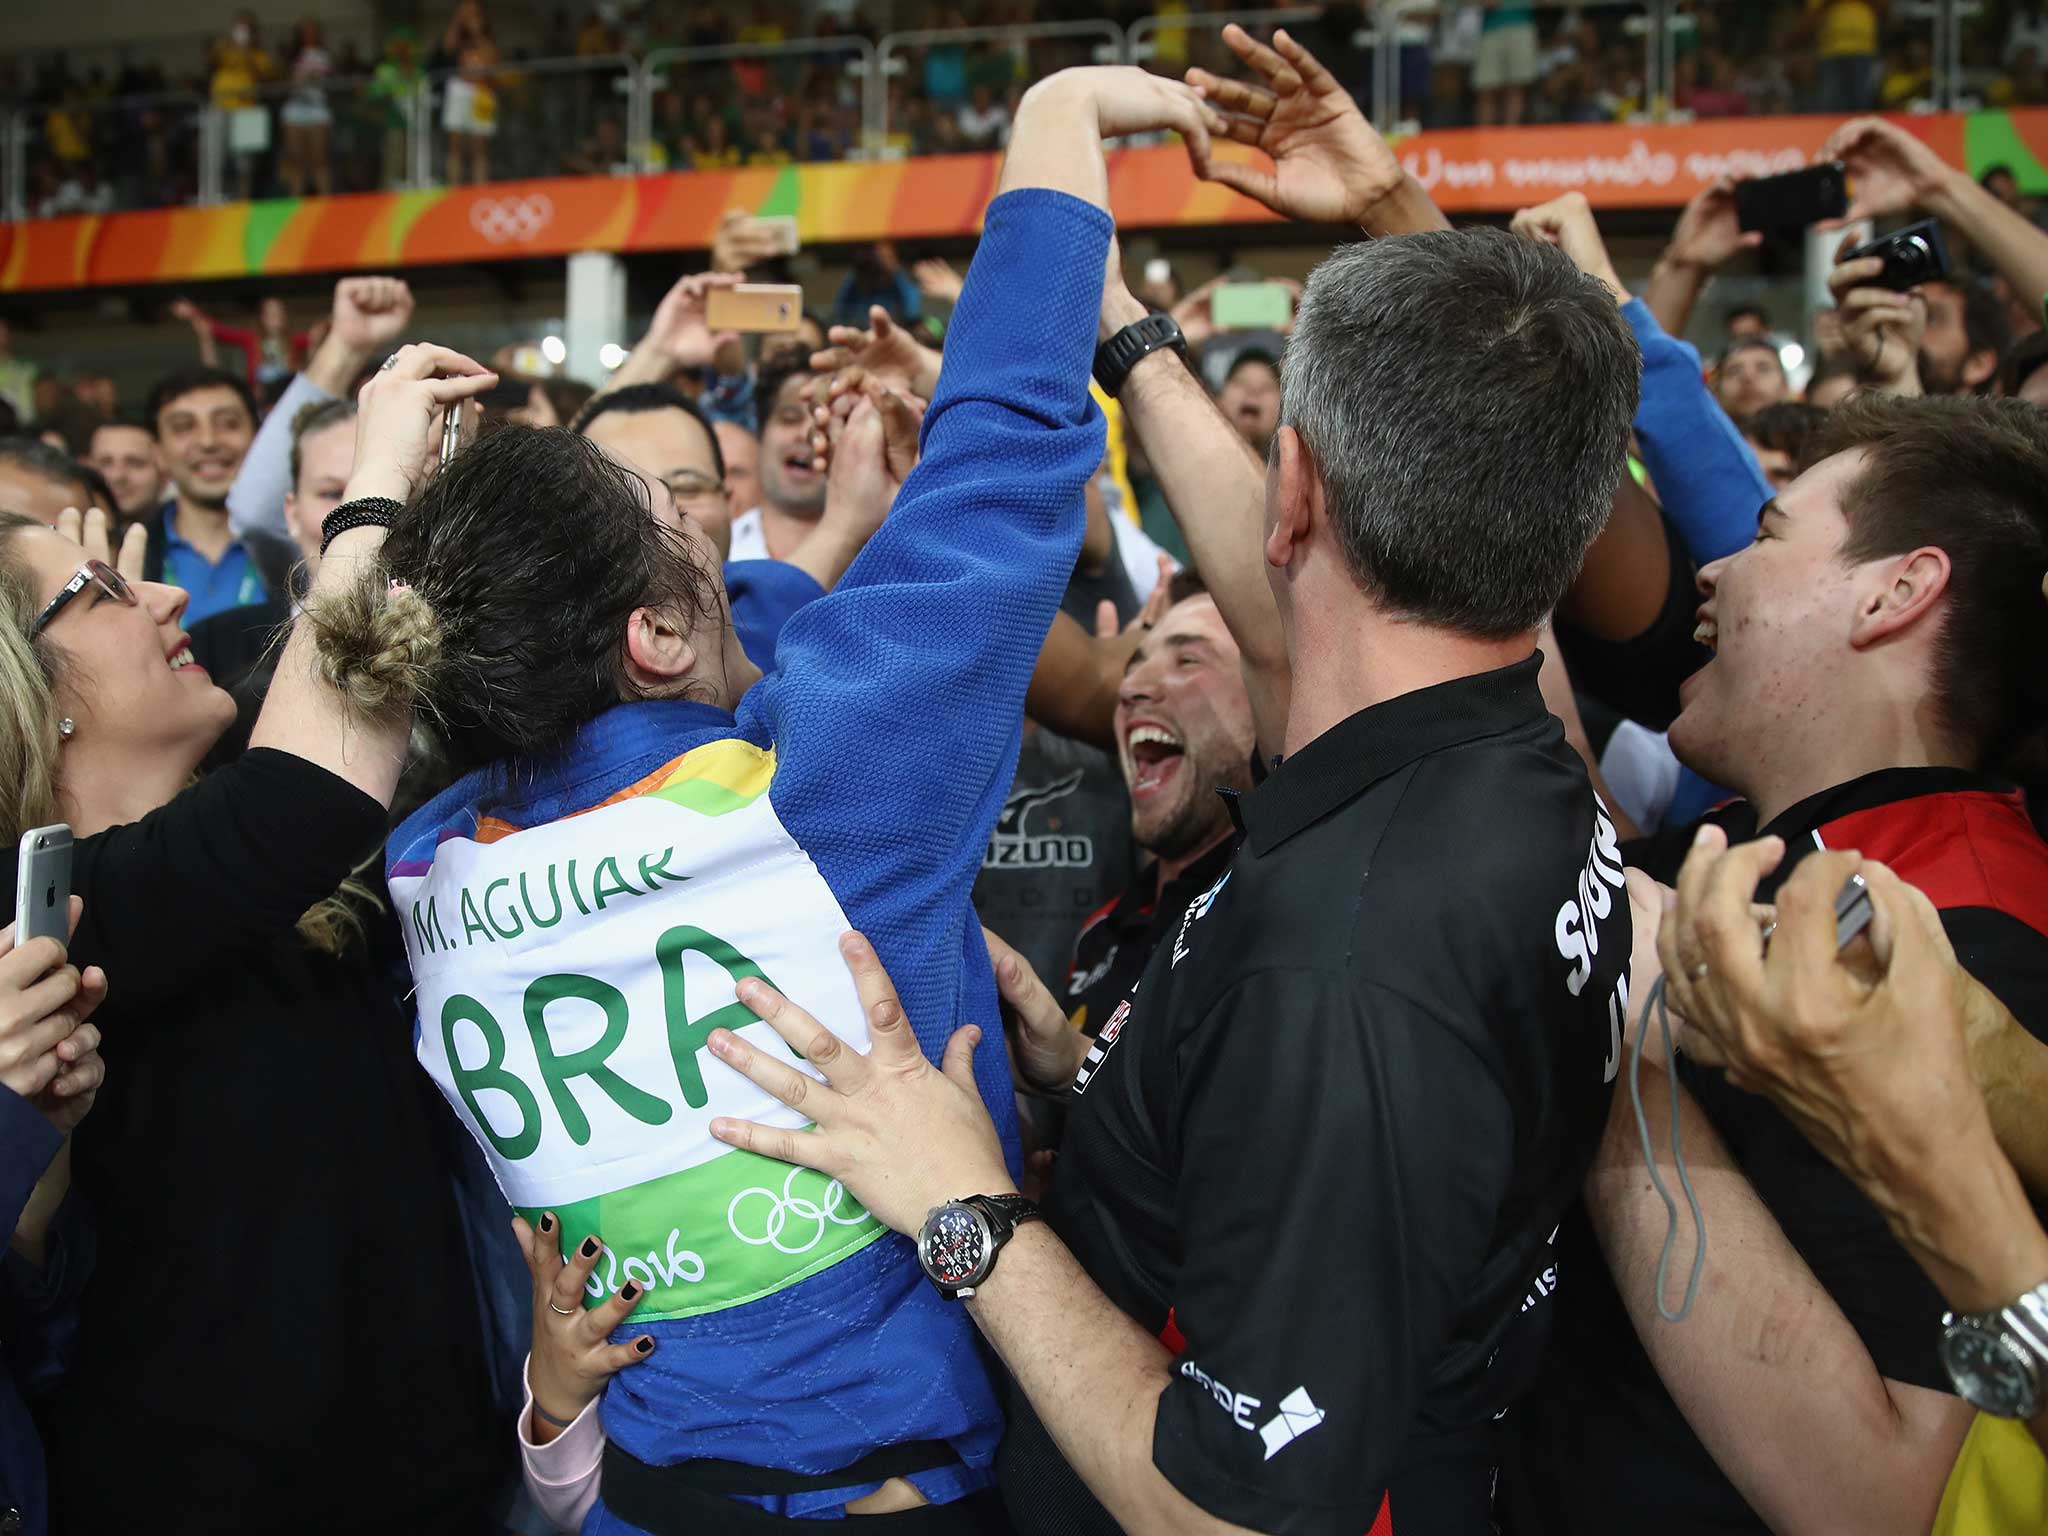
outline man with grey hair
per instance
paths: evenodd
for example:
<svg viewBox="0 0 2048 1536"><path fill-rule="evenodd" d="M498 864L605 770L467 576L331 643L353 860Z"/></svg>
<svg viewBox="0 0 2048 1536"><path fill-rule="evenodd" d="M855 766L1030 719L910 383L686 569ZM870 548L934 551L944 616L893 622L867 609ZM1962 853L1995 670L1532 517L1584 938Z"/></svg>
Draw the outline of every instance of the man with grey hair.
<svg viewBox="0 0 2048 1536"><path fill-rule="evenodd" d="M1536 630L1575 578L1622 475L1639 358L1610 298L1557 251L1492 230L1436 230L1343 248L1310 276L1284 369L1281 421L1264 470L1257 556L1269 608L1253 620L1239 581L1231 605L1266 748L1282 760L1234 810L1245 836L1231 865L1177 917L1133 989L1088 1042L1017 981L1033 1040L1018 1062L1038 1088L1072 1083L1069 1122L1045 1210L1076 1272L1042 1271L1046 1335L1072 1334L1093 1297L1135 1336L1124 1358L1158 1380L1148 1456L1160 1476L1218 1528L1356 1534L1384 1518L1403 1534L1487 1531L1494 1459L1491 1423L1531 1379L1556 1279L1549 1240L1589 1166L1618 1058L1631 933L1616 837L1537 685ZM1070 1452L1077 1425L1005 1348L1016 1382L1001 1470L1020 1529L1107 1532L1134 1519ZM1133 366L1117 394L1157 464L1203 447L1209 510L1233 486L1247 527L1261 468L1179 360L1160 350ZM1143 311L1112 282L1101 329L1112 337ZM1218 564L1196 485L1189 544ZM1076 1345L1072 1379L1113 1364Z"/></svg>
<svg viewBox="0 0 2048 1536"><path fill-rule="evenodd" d="M959 1295L1009 1373L1001 1484L1019 1530L1077 1536L1126 1530L1475 1536L1490 1529L1494 1418L1528 1382L1555 1278L1548 1239L1587 1172L1618 1063L1631 933L1615 834L1537 686L1536 630L1573 580L1622 476L1640 358L1610 296L1557 250L1488 230L1448 231L1333 78L1282 31L1269 49L1233 26L1223 35L1264 86L1190 72L1217 133L1261 146L1277 169L1197 157L1197 168L1296 218L1418 232L1341 250L1310 278L1285 366L1282 424L1261 467L1109 264L1095 373L1140 435L1242 654L1263 752L1284 754L1257 790L1232 804L1245 838L1229 868L1188 904L1091 1041L1011 955L998 966L1022 1080L1066 1095L1070 1119L1042 1216L999 1185L979 1206L960 1202L993 1174L986 1112L947 1074L835 1070L800 1093L812 1133L733 1132L737 1144L826 1168L863 1202L952 1193L923 1224L920 1255L943 1295ZM780 1005L764 1012L815 1061L845 1059ZM873 1018L898 1017L871 965L854 961ZM1135 111L1114 116L1118 132L1152 126Z"/></svg>

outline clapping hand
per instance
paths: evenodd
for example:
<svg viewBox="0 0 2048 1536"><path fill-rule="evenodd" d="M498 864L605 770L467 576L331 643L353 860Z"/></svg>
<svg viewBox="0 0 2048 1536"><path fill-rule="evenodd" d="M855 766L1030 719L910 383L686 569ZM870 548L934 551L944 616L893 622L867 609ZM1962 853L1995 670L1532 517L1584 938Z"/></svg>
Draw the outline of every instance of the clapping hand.
<svg viewBox="0 0 2048 1536"><path fill-rule="evenodd" d="M613 1295L592 1309L582 1305L589 1277L604 1248L595 1235L585 1239L573 1256L561 1253L561 1221L551 1212L542 1212L537 1228L516 1215L511 1221L532 1279L532 1346L526 1375L536 1411L529 1435L535 1444L546 1444L600 1395L612 1375L649 1357L656 1344L651 1335L643 1335L624 1345L606 1343L642 1298L642 1287L630 1277Z"/></svg>
<svg viewBox="0 0 2048 1536"><path fill-rule="evenodd" d="M1284 217L1306 222L1359 225L1372 206L1402 185L1406 174L1384 139L1367 122L1351 95L1304 47L1283 30L1276 31L1270 48L1233 23L1223 30L1223 42L1258 75L1263 84L1227 79L1197 67L1187 71L1186 81L1223 115L1222 136L1261 149L1274 161L1272 170L1238 161L1211 161L1201 174L1253 198Z"/></svg>
<svg viewBox="0 0 2048 1536"><path fill-rule="evenodd" d="M827 335L828 347L810 355L810 367L821 373L836 373L855 365L877 383L929 399L936 389L941 360L940 355L917 341L891 318L886 308L876 305L869 310L870 328L832 326ZM814 381L806 398L817 398L819 385Z"/></svg>
<svg viewBox="0 0 2048 1536"><path fill-rule="evenodd" d="M845 530L853 531L861 544L880 526L918 457L918 435L925 403L861 378L855 369L833 379L834 396L820 410L827 419L824 429L827 441L821 456L827 460L826 517Z"/></svg>

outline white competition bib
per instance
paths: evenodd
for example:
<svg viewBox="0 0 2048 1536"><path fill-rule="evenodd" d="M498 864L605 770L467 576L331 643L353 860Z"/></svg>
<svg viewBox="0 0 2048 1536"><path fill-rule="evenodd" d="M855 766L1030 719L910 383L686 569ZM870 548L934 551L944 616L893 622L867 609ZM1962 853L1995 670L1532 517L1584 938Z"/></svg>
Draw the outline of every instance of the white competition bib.
<svg viewBox="0 0 2048 1536"><path fill-rule="evenodd" d="M728 1027L762 1050L818 1075L733 996L737 979L757 974L802 1004L856 1051L869 1049L864 1017L836 943L850 923L812 862L778 820L767 797L775 756L736 739L698 747L597 808L523 831L485 817L474 837L441 842L426 874L394 874L390 882L417 985L420 1060L482 1146L510 1203L531 1221L545 1208L562 1220L564 1251L594 1232L610 1249L589 1285L592 1305L632 1278L649 1292L638 1318L681 1317L737 1305L791 1285L874 1241L885 1231L835 1180L727 1147L709 1136L710 1119L727 1115L800 1130L810 1123L713 1057L705 1044L713 1028Z"/></svg>

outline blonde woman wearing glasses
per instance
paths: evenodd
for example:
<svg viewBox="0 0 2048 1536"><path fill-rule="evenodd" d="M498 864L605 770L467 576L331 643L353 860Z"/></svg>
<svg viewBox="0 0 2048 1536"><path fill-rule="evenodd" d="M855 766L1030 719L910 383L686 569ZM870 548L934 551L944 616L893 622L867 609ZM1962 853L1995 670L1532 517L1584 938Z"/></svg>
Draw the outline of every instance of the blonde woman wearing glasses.
<svg viewBox="0 0 2048 1536"><path fill-rule="evenodd" d="M0 512L0 839L9 907L15 844L24 828L65 820L76 835L73 884L85 903L70 959L105 968L114 1001L99 1012L111 1081L74 1141L75 1183L95 1215L99 1250L82 1302L79 1357L54 1406L49 1451L56 1520L67 1530L231 1533L359 1529L355 1488L376 1487L380 1520L405 1531L474 1531L496 1469L479 1340L461 1310L474 1291L447 1182L420 1173L444 1164L438 1106L411 1061L410 1031L370 940L327 899L379 844L406 743L406 724L350 713L322 680L303 639L286 647L248 754L196 783L193 771L235 714L233 702L192 659L180 589L126 578L59 531ZM439 443L442 407L493 382L467 358L415 347L365 391L363 464L424 466ZM335 540L309 600L348 580L383 534L363 527ZM401 1402L414 1420L403 1437L361 1435L364 1418ZM121 1447L119 1476L106 1475L105 1446Z"/></svg>

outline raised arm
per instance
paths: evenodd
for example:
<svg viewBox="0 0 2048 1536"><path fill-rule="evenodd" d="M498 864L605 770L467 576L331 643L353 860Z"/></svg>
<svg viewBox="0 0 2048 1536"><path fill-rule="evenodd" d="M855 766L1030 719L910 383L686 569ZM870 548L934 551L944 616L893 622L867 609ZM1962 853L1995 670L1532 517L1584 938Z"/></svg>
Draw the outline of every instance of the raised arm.
<svg viewBox="0 0 2048 1536"><path fill-rule="evenodd" d="M336 284L330 323L319 347L260 426L227 497L231 528L238 537L254 531L288 539L283 503L290 489L290 465L294 418L303 405L346 397L363 371L402 337L414 311L414 299L404 280L386 277L347 278Z"/></svg>
<svg viewBox="0 0 2048 1536"><path fill-rule="evenodd" d="M711 272L687 275L676 280L659 304L647 331L600 392L608 392L637 384L666 382L682 369L710 367L725 337L711 332L706 314L708 293L714 288L731 286L742 280L738 274Z"/></svg>
<svg viewBox="0 0 2048 1536"><path fill-rule="evenodd" d="M1642 300L1630 297L1614 270L1585 197L1575 192L1517 213L1513 227L1520 232L1562 247L1581 269L1600 279L1613 293L1642 350L1643 376L1635 429L1637 443L1664 505L1695 563L1704 565L1748 543L1754 536L1758 511L1774 494L1734 423L1711 397L1702 378L1696 349L1667 335Z"/></svg>
<svg viewBox="0 0 2048 1536"><path fill-rule="evenodd" d="M1144 447L1191 557L1239 648L1261 753L1278 753L1286 717L1291 675L1277 608L1267 580L1263 552L1265 470L1255 453L1217 407L1203 384L1174 353L1163 349L1144 357L1132 370L1117 397L1127 423ZM1113 269L1105 285L1100 330L1103 340L1147 314Z"/></svg>
<svg viewBox="0 0 2048 1536"><path fill-rule="evenodd" d="M423 604L373 590L384 529L364 526L342 533L328 546L252 733L251 749L277 749L314 763L388 807L402 768L411 727L411 675L430 664L439 640ZM435 467L444 412L485 391L497 378L466 356L435 345L406 346L364 386L359 398L356 458L345 499L385 498L404 503Z"/></svg>
<svg viewBox="0 0 2048 1536"><path fill-rule="evenodd" d="M1288 218L1311 223L1356 225L1373 237L1449 227L1447 219L1366 120L1348 91L1285 30L1277 30L1270 48L1233 23L1223 30L1223 41L1259 77L1257 82L1227 79L1198 68L1187 71L1187 81L1224 114L1221 135L1258 148L1273 160L1272 170L1244 161L1217 161L1197 170L1204 178L1230 186Z"/></svg>
<svg viewBox="0 0 2048 1536"><path fill-rule="evenodd" d="M1843 160L1850 176L1852 193L1849 218L1858 219L1921 212L1952 226L2007 280L2023 307L2037 314L2048 297L2048 234L1995 197L1964 170L1948 165L1927 144L1896 124L1868 116L1845 123L1830 137L1822 157Z"/></svg>
<svg viewBox="0 0 2048 1536"><path fill-rule="evenodd" d="M1714 276L1737 252L1761 245L1762 233L1740 229L1734 198L1735 178L1724 176L1696 195L1684 209L1667 247L1660 256L1640 297L1665 332L1674 336L1683 334L1696 302Z"/></svg>
<svg viewBox="0 0 2048 1536"><path fill-rule="evenodd" d="M1088 389L1110 233L1101 136L1176 126L1206 151L1205 112L1188 88L1129 68L1066 71L1035 86L1020 109L997 196L955 314L944 367L923 424L923 459L903 483L886 520L833 593L793 617L779 642L780 675L747 696L778 744L777 804L808 805L825 837L847 816L865 826L911 817L946 867L931 870L947 886L970 879L1014 762L1026 683L1077 556L1083 517L1083 487L1100 462L1104 430Z"/></svg>

